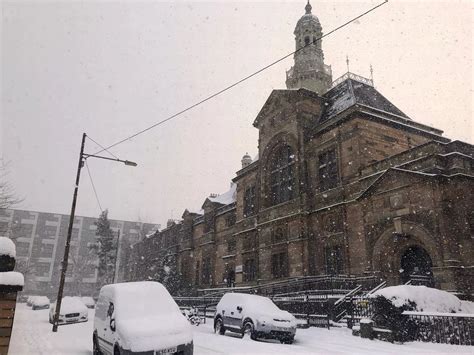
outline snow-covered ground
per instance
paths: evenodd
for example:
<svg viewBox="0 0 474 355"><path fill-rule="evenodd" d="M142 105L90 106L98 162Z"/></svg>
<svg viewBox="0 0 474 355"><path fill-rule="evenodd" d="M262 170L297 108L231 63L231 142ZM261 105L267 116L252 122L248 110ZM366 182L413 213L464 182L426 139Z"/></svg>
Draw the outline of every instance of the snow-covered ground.
<svg viewBox="0 0 474 355"><path fill-rule="evenodd" d="M392 344L376 340L372 341L352 336L349 330L344 328L334 328L330 330L317 328L303 329L298 329L296 334L295 343L291 345L283 344L271 341L254 341L227 334L223 336L214 334L210 319L207 324L202 324L197 327L193 327L194 335L195 354L301 354L446 354L450 353L463 354L474 354L474 348L466 346L458 346L417 342L404 344ZM89 322L63 326L61 325L57 333L52 333L51 326L48 322L48 310L33 311L24 304L17 304L14 326L9 355L26 354L43 354L52 355L61 354L80 355L91 354L92 348L92 333L94 310L89 310Z"/></svg>

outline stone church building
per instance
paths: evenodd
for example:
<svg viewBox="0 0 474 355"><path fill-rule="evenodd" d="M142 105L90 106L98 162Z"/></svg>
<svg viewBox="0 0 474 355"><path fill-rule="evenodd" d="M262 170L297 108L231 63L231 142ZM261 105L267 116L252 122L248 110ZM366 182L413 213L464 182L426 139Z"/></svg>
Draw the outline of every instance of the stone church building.
<svg viewBox="0 0 474 355"><path fill-rule="evenodd" d="M286 73L287 89L273 90L252 124L259 132L257 158L245 155L228 192L206 198L200 211L185 210L180 221L169 221L166 228L133 245L134 260L130 262L130 280L153 279L157 269L171 258L187 287L198 289L216 287L252 285L313 275L378 275L392 284L404 283L417 276L437 287L471 294L474 274L474 146L460 141L452 141L442 136L441 130L419 123L405 114L373 87L373 81L348 72L333 82L331 67L325 64L321 40L322 28L309 3L294 30L296 50L293 67Z"/></svg>

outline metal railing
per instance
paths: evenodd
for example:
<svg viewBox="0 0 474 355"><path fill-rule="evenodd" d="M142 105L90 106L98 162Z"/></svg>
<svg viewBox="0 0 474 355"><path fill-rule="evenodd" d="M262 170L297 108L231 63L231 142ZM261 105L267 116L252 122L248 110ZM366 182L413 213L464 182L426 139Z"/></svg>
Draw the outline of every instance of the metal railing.
<svg viewBox="0 0 474 355"><path fill-rule="evenodd" d="M367 291L371 290L381 282L380 278L376 276L366 276L360 277L340 275L335 276L329 275L323 275L321 276L310 276L295 278L279 281L268 282L263 284L251 286L228 288L218 288L202 289L198 290L198 294L205 295L211 294L217 296L229 292L237 292L257 294L272 297L270 296L300 292L304 294L308 291L320 294L340 294L344 295L359 285L362 285L362 290Z"/></svg>
<svg viewBox="0 0 474 355"><path fill-rule="evenodd" d="M406 311L402 314L415 324L415 331L414 338L419 341L451 344L464 345L474 345L474 315L470 314L435 313Z"/></svg>
<svg viewBox="0 0 474 355"><path fill-rule="evenodd" d="M352 79L359 82L369 85L373 87L373 80L361 76L350 72L348 72L343 75L335 80L333 82L331 87L333 88L344 81L348 79Z"/></svg>

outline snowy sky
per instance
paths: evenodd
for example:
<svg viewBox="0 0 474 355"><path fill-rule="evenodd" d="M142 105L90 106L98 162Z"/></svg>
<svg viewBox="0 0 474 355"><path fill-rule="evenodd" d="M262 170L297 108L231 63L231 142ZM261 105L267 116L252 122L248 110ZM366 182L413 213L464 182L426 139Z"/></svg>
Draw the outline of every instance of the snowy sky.
<svg viewBox="0 0 474 355"><path fill-rule="evenodd" d="M104 145L111 144L176 112L294 50L293 31L297 21L304 13L305 0L289 1L216 1L212 2L94 1L2 1L1 33L1 133L0 155L10 163L10 182L25 200L18 208L69 214L82 131ZM134 168L111 162L90 159L89 164L102 206L109 209L111 218L144 221L164 224L168 218L179 218L186 207L198 210L207 195L226 191L244 153L254 156L257 151L257 131L251 124L273 88L284 88L285 72L294 61L290 58L258 76L175 120L115 148L113 152L121 158L136 161L139 167ZM472 22L470 1L391 1L366 17L323 40L326 63L332 66L334 79L346 71L346 54L350 59L350 71L367 77L372 63L376 88L404 112L417 121L443 129L447 137L473 142L472 103ZM375 5L377 1L313 1L313 14L318 15L325 33ZM87 171L83 169L77 211L79 215L96 216L99 212ZM96 153L97 147L88 140L85 152Z"/></svg>

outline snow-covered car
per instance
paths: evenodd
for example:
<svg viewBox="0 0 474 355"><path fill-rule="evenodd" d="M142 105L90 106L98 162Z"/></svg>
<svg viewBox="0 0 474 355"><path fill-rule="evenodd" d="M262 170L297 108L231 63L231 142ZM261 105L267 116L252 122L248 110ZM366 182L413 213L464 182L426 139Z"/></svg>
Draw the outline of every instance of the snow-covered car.
<svg viewBox="0 0 474 355"><path fill-rule="evenodd" d="M81 300L77 297L71 297L67 296L62 299L58 322L59 325L86 322L88 321L88 309ZM49 322L53 323L54 316L55 314L56 302L50 307L49 318Z"/></svg>
<svg viewBox="0 0 474 355"><path fill-rule="evenodd" d="M26 303L28 307L31 307L33 302L36 297L39 297L37 296L28 296Z"/></svg>
<svg viewBox="0 0 474 355"><path fill-rule="evenodd" d="M88 296L84 296L80 298L82 299L81 300L86 306L86 307L91 309L95 308L95 302L93 298Z"/></svg>
<svg viewBox="0 0 474 355"><path fill-rule="evenodd" d="M31 304L32 310L36 310L47 309L50 307L50 300L45 296L36 296L31 300Z"/></svg>
<svg viewBox="0 0 474 355"><path fill-rule="evenodd" d="M96 306L93 336L93 353L96 355L104 353L109 354L148 354L152 355L167 354L177 354L188 355L193 354L193 339L191 326L181 312L178 306L164 286L159 282L145 281L114 284L102 287Z"/></svg>
<svg viewBox="0 0 474 355"><path fill-rule="evenodd" d="M17 301L19 303L25 303L27 302L29 297L31 296L28 295L18 294Z"/></svg>
<svg viewBox="0 0 474 355"><path fill-rule="evenodd" d="M244 335L247 334L254 340L258 338L271 338L281 340L279 342L291 344L294 340L297 325L295 317L288 312L280 309L267 297L238 293L226 293L219 302L216 308L216 312L214 318L214 329L216 333L223 335L226 330Z"/></svg>

